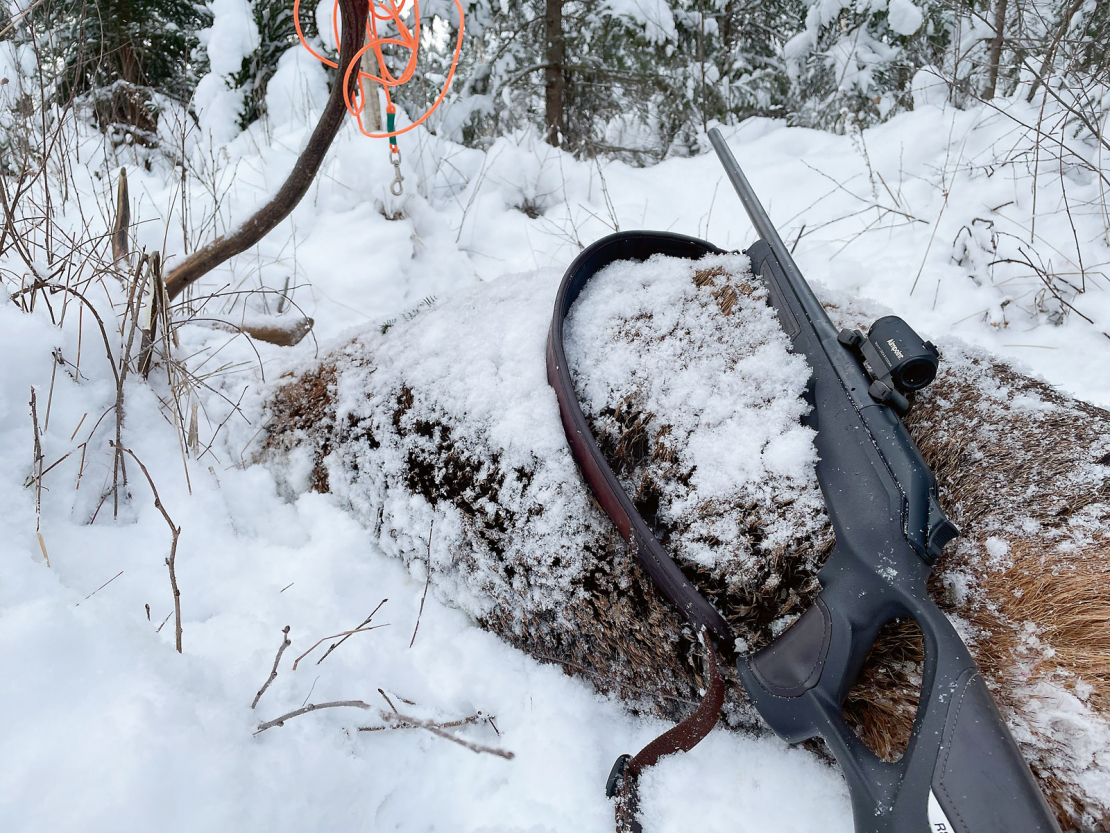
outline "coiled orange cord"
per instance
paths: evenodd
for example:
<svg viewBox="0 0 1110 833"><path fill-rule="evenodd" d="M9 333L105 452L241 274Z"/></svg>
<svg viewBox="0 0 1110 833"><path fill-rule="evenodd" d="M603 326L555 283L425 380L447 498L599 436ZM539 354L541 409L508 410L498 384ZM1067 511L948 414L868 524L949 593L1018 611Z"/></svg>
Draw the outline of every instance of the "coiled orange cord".
<svg viewBox="0 0 1110 833"><path fill-rule="evenodd" d="M393 124L396 108L392 101L390 90L403 84L411 79L416 69L420 36L420 13L418 0L413 0L414 23L411 29L400 19L409 0L370 0L367 24L367 43L355 56L346 70L343 80L344 98L348 110L356 119L361 132L371 138L388 138L391 142L391 152L400 155L394 138L413 129L427 120L443 101L455 74L462 48L464 29L464 13L461 0L454 0L459 16L458 34L451 66L442 89L432 105L423 115L404 128L395 129ZM361 116L368 97L364 85L366 80L380 84L385 90L387 105L387 133L370 133L363 124ZM386 43L409 50L410 55L405 67L399 76L394 76L387 68L382 48ZM349 90L350 75L360 65L362 56L372 50L377 60L380 74L376 75L359 70L358 77L359 92L357 101L352 101ZM317 53L308 43L303 33L299 18L300 0L294 0L294 18L297 34L303 46L318 60L330 67L337 68L338 64ZM392 22L398 33L396 37L379 37L378 22L386 24ZM339 0L335 0L333 11L333 26L336 42L339 42Z"/></svg>

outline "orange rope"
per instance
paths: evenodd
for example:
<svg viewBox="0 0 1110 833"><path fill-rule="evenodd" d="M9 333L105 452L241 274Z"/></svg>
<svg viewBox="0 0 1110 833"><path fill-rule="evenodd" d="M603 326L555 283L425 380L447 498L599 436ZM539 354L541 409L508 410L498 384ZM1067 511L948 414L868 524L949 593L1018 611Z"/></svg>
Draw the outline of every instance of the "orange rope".
<svg viewBox="0 0 1110 833"><path fill-rule="evenodd" d="M453 79L461 52L464 30L464 13L461 0L454 0L459 16L458 34L451 66L442 89L433 104L420 118L403 128L384 133L370 133L363 125L361 116L367 100L367 93L363 85L368 80L382 85L386 92L387 113L393 115L396 111L390 92L391 88L400 86L411 79L416 69L420 36L419 0L413 0L414 24L411 29L400 19L409 0L370 0L367 24L367 44L358 51L348 67L342 79L346 108L356 119L361 132L371 138L393 138L409 131L423 123L442 103ZM394 76L387 68L382 47L387 44L409 50L410 54L406 66L399 76ZM358 70L358 100L352 102L349 88L350 74L360 65L362 56L373 50L379 69L378 75ZM330 67L337 68L338 64L317 53L308 43L303 33L299 20L300 0L294 0L294 20L297 34L303 46L318 60ZM392 23L398 33L396 37L381 37L378 33L378 23ZM338 8L339 0L335 0L333 11L333 27L336 43L340 41Z"/></svg>

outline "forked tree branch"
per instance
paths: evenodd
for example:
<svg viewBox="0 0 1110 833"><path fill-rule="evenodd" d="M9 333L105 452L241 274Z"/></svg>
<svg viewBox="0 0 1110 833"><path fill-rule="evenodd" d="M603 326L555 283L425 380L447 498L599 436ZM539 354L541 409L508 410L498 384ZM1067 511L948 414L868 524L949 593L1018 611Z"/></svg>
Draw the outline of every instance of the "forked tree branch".
<svg viewBox="0 0 1110 833"><path fill-rule="evenodd" d="M272 200L227 236L220 237L188 256L170 272L165 282L168 297L172 301L188 286L230 258L251 248L290 214L307 192L347 114L342 80L351 61L363 44L368 7L367 0L339 0L342 28L340 41L339 67L325 108L308 142L286 180ZM352 72L349 79L350 94L353 98L358 75Z"/></svg>

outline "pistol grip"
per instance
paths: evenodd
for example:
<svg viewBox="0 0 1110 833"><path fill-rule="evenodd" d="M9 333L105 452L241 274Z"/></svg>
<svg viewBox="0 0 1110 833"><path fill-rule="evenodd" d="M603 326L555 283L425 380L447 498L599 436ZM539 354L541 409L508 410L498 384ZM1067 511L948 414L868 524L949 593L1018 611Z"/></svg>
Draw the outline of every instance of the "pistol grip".
<svg viewBox="0 0 1110 833"><path fill-rule="evenodd" d="M1059 827L966 648L946 618L929 599L915 609L898 612L917 620L925 638L926 656L921 695L911 738L902 759L893 763L883 761L867 748L845 721L840 707L886 616L868 616L859 607L858 587L853 590L854 607L848 607L847 587L825 589L815 604L771 645L739 660L738 667L744 686L757 709L778 736L793 744L820 735L831 749L848 781L857 833L1003 833L1059 833Z"/></svg>

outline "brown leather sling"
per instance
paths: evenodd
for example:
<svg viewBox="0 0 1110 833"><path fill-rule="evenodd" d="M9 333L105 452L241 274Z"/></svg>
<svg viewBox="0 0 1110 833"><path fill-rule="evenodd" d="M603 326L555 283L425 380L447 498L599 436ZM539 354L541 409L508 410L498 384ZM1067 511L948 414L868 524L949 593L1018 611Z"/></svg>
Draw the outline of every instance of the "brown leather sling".
<svg viewBox="0 0 1110 833"><path fill-rule="evenodd" d="M718 672L717 642L725 653L731 655L732 632L723 616L691 584L640 515L600 451L578 401L564 351L562 326L570 309L590 278L611 263L623 260L643 261L656 254L694 259L722 252L701 240L674 234L653 232L629 232L602 241L586 249L570 266L559 288L547 344L546 358L549 383L556 392L562 423L574 457L603 510L611 518L641 564L662 591L701 636L705 652L707 691L697 709L687 718L644 747L636 756L620 755L607 781L607 796L616 799L616 830L639 833L637 783L639 774L665 756L694 748L715 726L723 703L724 687Z"/></svg>

